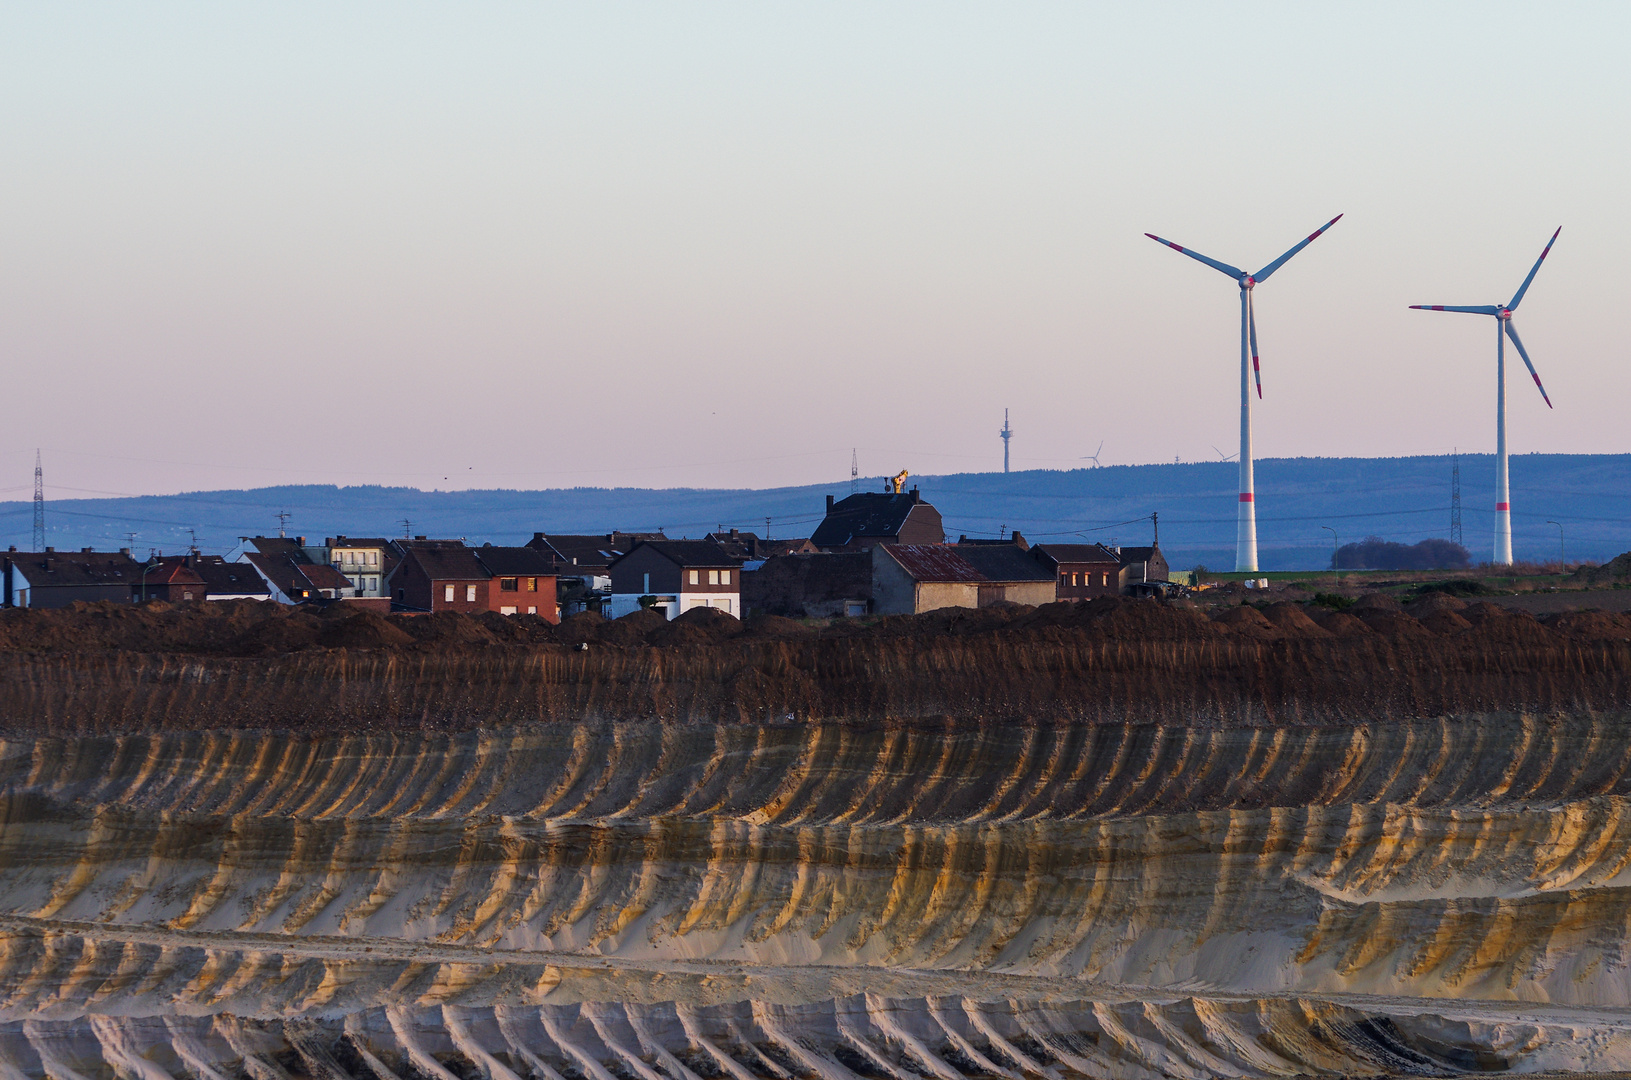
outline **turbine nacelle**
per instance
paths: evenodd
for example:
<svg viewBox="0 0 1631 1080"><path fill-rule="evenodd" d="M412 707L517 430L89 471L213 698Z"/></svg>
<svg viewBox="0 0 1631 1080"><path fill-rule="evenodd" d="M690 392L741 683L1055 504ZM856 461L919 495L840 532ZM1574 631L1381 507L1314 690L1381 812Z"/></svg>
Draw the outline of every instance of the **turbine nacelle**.
<svg viewBox="0 0 1631 1080"><path fill-rule="evenodd" d="M1240 278L1239 285L1242 290L1249 290L1253 288L1257 282L1255 278L1249 275Z"/></svg>

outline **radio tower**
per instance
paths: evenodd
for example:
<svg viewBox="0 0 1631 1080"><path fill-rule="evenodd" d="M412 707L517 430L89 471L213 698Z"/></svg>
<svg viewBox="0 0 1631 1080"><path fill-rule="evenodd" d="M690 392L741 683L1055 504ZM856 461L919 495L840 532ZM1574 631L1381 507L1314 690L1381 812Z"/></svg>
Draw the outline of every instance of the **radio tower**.
<svg viewBox="0 0 1631 1080"><path fill-rule="evenodd" d="M1005 474L1009 473L1009 456L1010 442L1013 432L1009 424L1008 413L1008 409L1005 408L1005 413L1004 426L999 433L1003 441L1004 451L1004 467L1003 471Z"/></svg>
<svg viewBox="0 0 1631 1080"><path fill-rule="evenodd" d="M858 464L858 453L857 448L852 448L851 485L851 494L856 494L858 491L858 477L859 473Z"/></svg>
<svg viewBox="0 0 1631 1080"><path fill-rule="evenodd" d="M1460 489L1459 462L1458 449L1453 456L1452 481L1451 517L1450 529L1452 542L1458 545L1462 543L1462 519Z"/></svg>
<svg viewBox="0 0 1631 1080"><path fill-rule="evenodd" d="M42 552L45 548L45 529L43 483L43 475L40 452L37 447L34 475L33 514L33 551Z"/></svg>

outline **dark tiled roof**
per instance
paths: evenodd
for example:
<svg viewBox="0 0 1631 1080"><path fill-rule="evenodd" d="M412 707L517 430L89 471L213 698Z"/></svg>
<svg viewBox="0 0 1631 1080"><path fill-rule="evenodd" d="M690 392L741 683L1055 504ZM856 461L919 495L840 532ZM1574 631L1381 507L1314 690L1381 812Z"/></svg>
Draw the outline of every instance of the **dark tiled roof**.
<svg viewBox="0 0 1631 1080"><path fill-rule="evenodd" d="M139 579L141 566L124 553L80 552L11 552L6 555L21 571L32 587L135 584Z"/></svg>
<svg viewBox="0 0 1631 1080"><path fill-rule="evenodd" d="M185 564L185 557L174 557L161 560L142 574L142 582L149 586L190 584L195 585L206 585L204 578Z"/></svg>
<svg viewBox="0 0 1631 1080"><path fill-rule="evenodd" d="M1120 564L1124 566L1145 562L1159 554L1159 548L1146 546L1147 547L1122 547L1120 551Z"/></svg>
<svg viewBox="0 0 1631 1080"><path fill-rule="evenodd" d="M405 551L404 560L411 559L416 560L424 573L433 581L486 581L492 576L476 557L475 550L454 542L408 542L403 544Z"/></svg>
<svg viewBox="0 0 1631 1080"><path fill-rule="evenodd" d="M635 533L615 532L610 534L583 535L577 534L537 534L527 546L549 555L552 551L560 564L585 569L603 568L633 548L638 542L667 539L662 533Z"/></svg>
<svg viewBox="0 0 1631 1080"><path fill-rule="evenodd" d="M256 537L247 538L247 542L253 545L255 551L267 556L287 558L299 563L310 562L298 538L280 537Z"/></svg>
<svg viewBox="0 0 1631 1080"><path fill-rule="evenodd" d="M1072 563L1102 563L1119 564L1119 560L1114 552L1098 544L1050 544L1033 546L1032 551L1043 554L1057 564Z"/></svg>
<svg viewBox="0 0 1631 1080"><path fill-rule="evenodd" d="M810 538L817 547L842 547L858 537L892 537L898 535L912 509L921 503L914 491L902 493L855 493L834 504Z"/></svg>
<svg viewBox="0 0 1631 1080"><path fill-rule="evenodd" d="M209 595L234 595L265 596L270 594L263 579L250 567L236 563L228 563L220 556L194 556L191 569L203 579Z"/></svg>
<svg viewBox="0 0 1631 1080"><path fill-rule="evenodd" d="M311 588L322 590L339 590L353 588L352 583L339 571L329 565L308 563L298 566L298 571L310 584Z"/></svg>
<svg viewBox="0 0 1631 1080"><path fill-rule="evenodd" d="M1053 571L1039 562L1017 545L995 545L957 546L958 554L988 580L995 582L1052 581Z"/></svg>
<svg viewBox="0 0 1631 1080"><path fill-rule="evenodd" d="M246 562L259 571L262 576L287 596L297 600L301 593L310 587L299 571L301 564L285 554L271 555L255 551L246 551L243 556ZM303 565L312 565L308 561Z"/></svg>
<svg viewBox="0 0 1631 1080"><path fill-rule="evenodd" d="M897 561L916 581L945 582L980 582L989 580L963 557L955 547L944 545L889 545L881 549Z"/></svg>
<svg viewBox="0 0 1631 1080"><path fill-rule="evenodd" d="M554 562L545 553L530 547L504 547L485 545L474 550L476 557L491 575L498 577L523 576L551 576L555 574Z"/></svg>
<svg viewBox="0 0 1631 1080"><path fill-rule="evenodd" d="M705 540L663 540L643 542L630 551L649 548L683 568L735 568L738 564L720 544Z"/></svg>

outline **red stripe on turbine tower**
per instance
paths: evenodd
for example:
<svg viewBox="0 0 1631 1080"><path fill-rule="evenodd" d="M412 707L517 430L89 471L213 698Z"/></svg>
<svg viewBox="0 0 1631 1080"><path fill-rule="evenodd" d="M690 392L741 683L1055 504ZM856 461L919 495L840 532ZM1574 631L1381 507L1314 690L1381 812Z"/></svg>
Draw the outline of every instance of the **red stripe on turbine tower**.
<svg viewBox="0 0 1631 1080"><path fill-rule="evenodd" d="M1254 494L1249 492L1239 494L1239 501L1245 503L1254 502Z"/></svg>
<svg viewBox="0 0 1631 1080"><path fill-rule="evenodd" d="M1496 510L1499 512L1510 510L1510 504L1507 502L1500 502L1496 504Z"/></svg>

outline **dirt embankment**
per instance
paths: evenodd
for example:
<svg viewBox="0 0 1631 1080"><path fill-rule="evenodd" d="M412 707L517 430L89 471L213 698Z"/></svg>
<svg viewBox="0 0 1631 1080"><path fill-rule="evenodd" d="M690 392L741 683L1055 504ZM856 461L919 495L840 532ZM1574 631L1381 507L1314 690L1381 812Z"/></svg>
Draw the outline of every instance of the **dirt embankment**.
<svg viewBox="0 0 1631 1080"><path fill-rule="evenodd" d="M1588 713L1631 705L1631 617L1591 612L1545 618L1437 595L1407 609L1376 595L1341 613L1288 603L1226 609L1215 617L1185 606L1122 600L935 613L818 628L773 618L745 624L704 610L669 623L651 614L610 621L587 615L553 628L540 620L449 615L389 619L368 613L319 615L244 603L205 608L87 606L66 612L9 612L0 617L0 729L62 733L247 728L302 730L459 729L493 724L586 719L751 722L937 723L941 722L1334 723L1491 712Z"/></svg>

